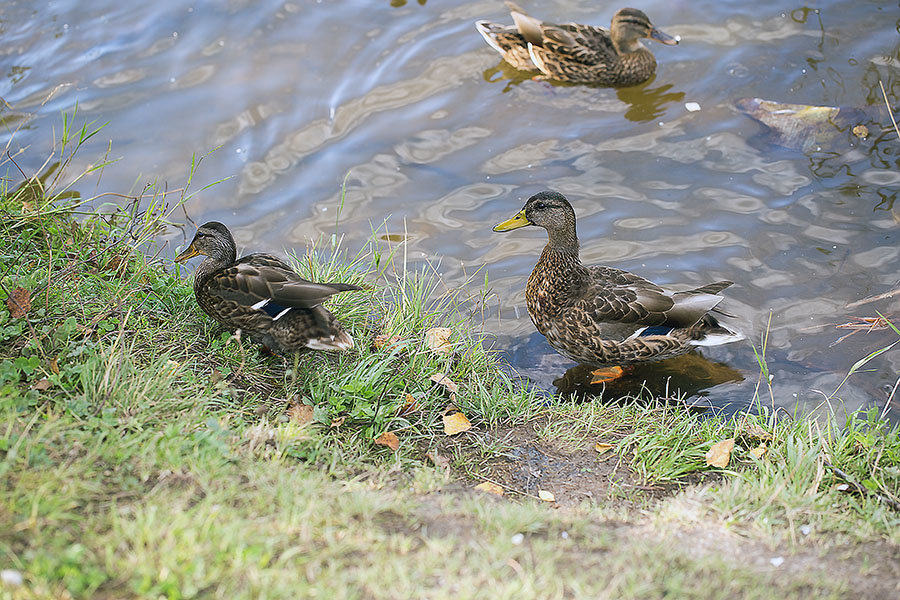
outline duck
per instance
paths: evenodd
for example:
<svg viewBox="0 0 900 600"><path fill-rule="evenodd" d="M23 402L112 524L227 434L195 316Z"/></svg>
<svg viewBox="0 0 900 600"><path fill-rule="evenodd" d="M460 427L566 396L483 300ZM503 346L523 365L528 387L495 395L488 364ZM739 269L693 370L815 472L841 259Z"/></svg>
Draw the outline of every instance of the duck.
<svg viewBox="0 0 900 600"><path fill-rule="evenodd" d="M234 239L228 228L220 222L212 221L200 226L188 247L174 259L177 264L199 255L207 256L196 270L193 287L196 299L201 309L215 320L229 327L238 328L273 353L284 354L306 349L330 351L346 351L354 347L354 341L334 315L321 304L337 293L365 289L359 286L343 283L314 283L301 278L291 267L274 254L254 253L238 258Z"/></svg>
<svg viewBox="0 0 900 600"><path fill-rule="evenodd" d="M635 8L622 8L613 15L610 29L577 23L555 24L544 22L529 15L515 3L506 1L515 25L499 24L483 20L476 22L476 27L487 42L513 67L520 70L539 70L545 78L566 82L613 87L627 87L645 82L655 73L657 64L654 55L641 43L641 39L650 38L667 45L678 45L679 38L671 36L654 27L645 13Z"/></svg>
<svg viewBox="0 0 900 600"><path fill-rule="evenodd" d="M494 226L493 232L506 232L529 226L543 227L548 233L548 241L528 280L525 293L528 312L535 327L555 350L567 358L594 368L594 383L613 380L623 375L628 366L675 357L699 346L716 346L745 339L743 334L719 323L715 315L732 317L716 308L724 298L718 293L734 284L730 281L719 281L686 291L670 291L640 276L609 266L585 266L580 260L575 211L565 196L555 191L543 191L530 197L515 216Z"/></svg>

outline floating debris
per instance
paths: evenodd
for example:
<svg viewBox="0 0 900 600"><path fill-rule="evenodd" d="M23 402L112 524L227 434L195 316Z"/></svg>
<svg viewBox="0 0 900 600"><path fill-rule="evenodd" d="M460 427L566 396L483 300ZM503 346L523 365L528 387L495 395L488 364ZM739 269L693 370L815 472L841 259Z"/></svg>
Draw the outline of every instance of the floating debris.
<svg viewBox="0 0 900 600"><path fill-rule="evenodd" d="M696 112L701 110L701 106L699 103L695 102L688 102L684 104L686 111L692 112Z"/></svg>
<svg viewBox="0 0 900 600"><path fill-rule="evenodd" d="M757 98L742 98L735 102L736 107L750 117L767 126L772 131L771 142L784 147L801 151L813 149L829 148L850 132L857 138L864 139L869 135L869 128L862 122L871 123L874 117L865 110L851 107L839 107L790 104Z"/></svg>

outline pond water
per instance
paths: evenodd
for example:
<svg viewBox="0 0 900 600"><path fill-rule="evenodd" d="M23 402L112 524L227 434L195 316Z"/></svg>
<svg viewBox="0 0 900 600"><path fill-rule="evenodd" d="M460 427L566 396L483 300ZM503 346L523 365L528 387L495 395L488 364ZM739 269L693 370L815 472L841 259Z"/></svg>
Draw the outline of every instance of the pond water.
<svg viewBox="0 0 900 600"><path fill-rule="evenodd" d="M638 4L662 30L683 40L673 47L647 42L661 64L653 81L625 90L547 84L507 68L473 28L477 19L511 22L500 0L467 2L328 0L129 3L109 0L8 1L0 5L2 132L11 149L30 148L16 161L27 172L39 169L62 123L60 113L78 105L79 118L109 124L79 153L80 167L104 154L111 139L114 164L81 186L81 193L138 191L149 180L182 187L193 156L206 154L192 186L231 177L193 198L187 208L195 222L216 219L227 223L247 250L301 248L311 239L339 230L348 249L360 249L373 233L406 235L411 262L435 261L449 289L484 267L492 294L484 308L484 328L513 366L548 390L583 389L584 372L553 351L531 325L524 306L524 283L546 239L538 228L494 235L489 227L517 211L528 196L546 187L564 192L576 208L585 262L611 264L667 285L688 286L724 279L736 281L722 305L749 340L641 368L613 390L637 391L643 382L660 393L688 392L696 401L733 409L747 405L760 374L753 348L768 328L767 358L777 405L812 409L833 392L855 361L897 339L890 330L851 333L834 327L855 317L898 316L898 298L852 304L899 287L897 142L877 83L882 80L892 106L900 105L898 5L864 0L754 3L717 0L644 0ZM800 150L770 144L762 125L739 112L733 103L744 96L794 103L866 108L873 116L868 139L842 139ZM869 362L872 371L855 374L830 402L848 407L883 406L897 378L900 350L892 350ZM577 0L524 1L519 3L539 18L607 25L617 6ZM345 203L338 217L341 183L348 172ZM170 236L172 254L184 234Z"/></svg>

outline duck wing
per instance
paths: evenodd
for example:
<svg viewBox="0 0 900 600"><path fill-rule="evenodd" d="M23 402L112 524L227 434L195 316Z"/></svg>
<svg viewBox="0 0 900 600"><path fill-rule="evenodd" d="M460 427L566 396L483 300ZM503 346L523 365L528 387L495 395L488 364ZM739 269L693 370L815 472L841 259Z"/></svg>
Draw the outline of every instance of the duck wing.
<svg viewBox="0 0 900 600"><path fill-rule="evenodd" d="M518 32L527 43L543 48L547 51L581 64L591 65L601 62L606 62L617 56L608 32L605 28L573 23L559 25L545 22L531 16L512 1L506 2Z"/></svg>
<svg viewBox="0 0 900 600"><path fill-rule="evenodd" d="M731 282L719 282L684 292L671 292L641 277L625 271L608 267L597 266L588 268L591 275L590 281L581 292L580 298L574 305L595 321L633 324L637 326L662 326L672 328L685 328L694 325L719 303L723 298L715 294L729 286Z"/></svg>
<svg viewBox="0 0 900 600"><path fill-rule="evenodd" d="M209 293L237 304L271 312L275 308L311 308L320 304L332 295L345 291L363 289L358 286L340 283L315 283L303 279L278 257L266 254L253 254L241 258L232 265L211 277L208 284Z"/></svg>
<svg viewBox="0 0 900 600"><path fill-rule="evenodd" d="M543 29L543 39L540 45L548 52L553 53L577 63L588 65L613 62L618 59L618 55L605 28L571 23L562 25L556 25L544 24Z"/></svg>

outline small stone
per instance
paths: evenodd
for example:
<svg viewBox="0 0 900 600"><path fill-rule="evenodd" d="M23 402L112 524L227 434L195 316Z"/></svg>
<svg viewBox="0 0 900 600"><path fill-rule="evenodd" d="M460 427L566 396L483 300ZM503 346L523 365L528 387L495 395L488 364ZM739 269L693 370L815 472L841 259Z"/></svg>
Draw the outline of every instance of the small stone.
<svg viewBox="0 0 900 600"><path fill-rule="evenodd" d="M521 533L515 533L511 538L511 543L515 545L520 545L523 543L524 539L524 535Z"/></svg>
<svg viewBox="0 0 900 600"><path fill-rule="evenodd" d="M701 110L701 106L699 103L695 102L688 102L684 104L686 111L692 112L696 112Z"/></svg>
<svg viewBox="0 0 900 600"><path fill-rule="evenodd" d="M777 567L781 566L784 562L785 558L778 556L780 557L775 557L771 558L769 562L773 565L771 566Z"/></svg>
<svg viewBox="0 0 900 600"><path fill-rule="evenodd" d="M22 573L16 570L10 569L5 569L0 572L0 582L8 586L21 586L24 582Z"/></svg>
<svg viewBox="0 0 900 600"><path fill-rule="evenodd" d="M812 529L810 525L803 525L799 527L799 529L802 534L806 536L810 535Z"/></svg>

